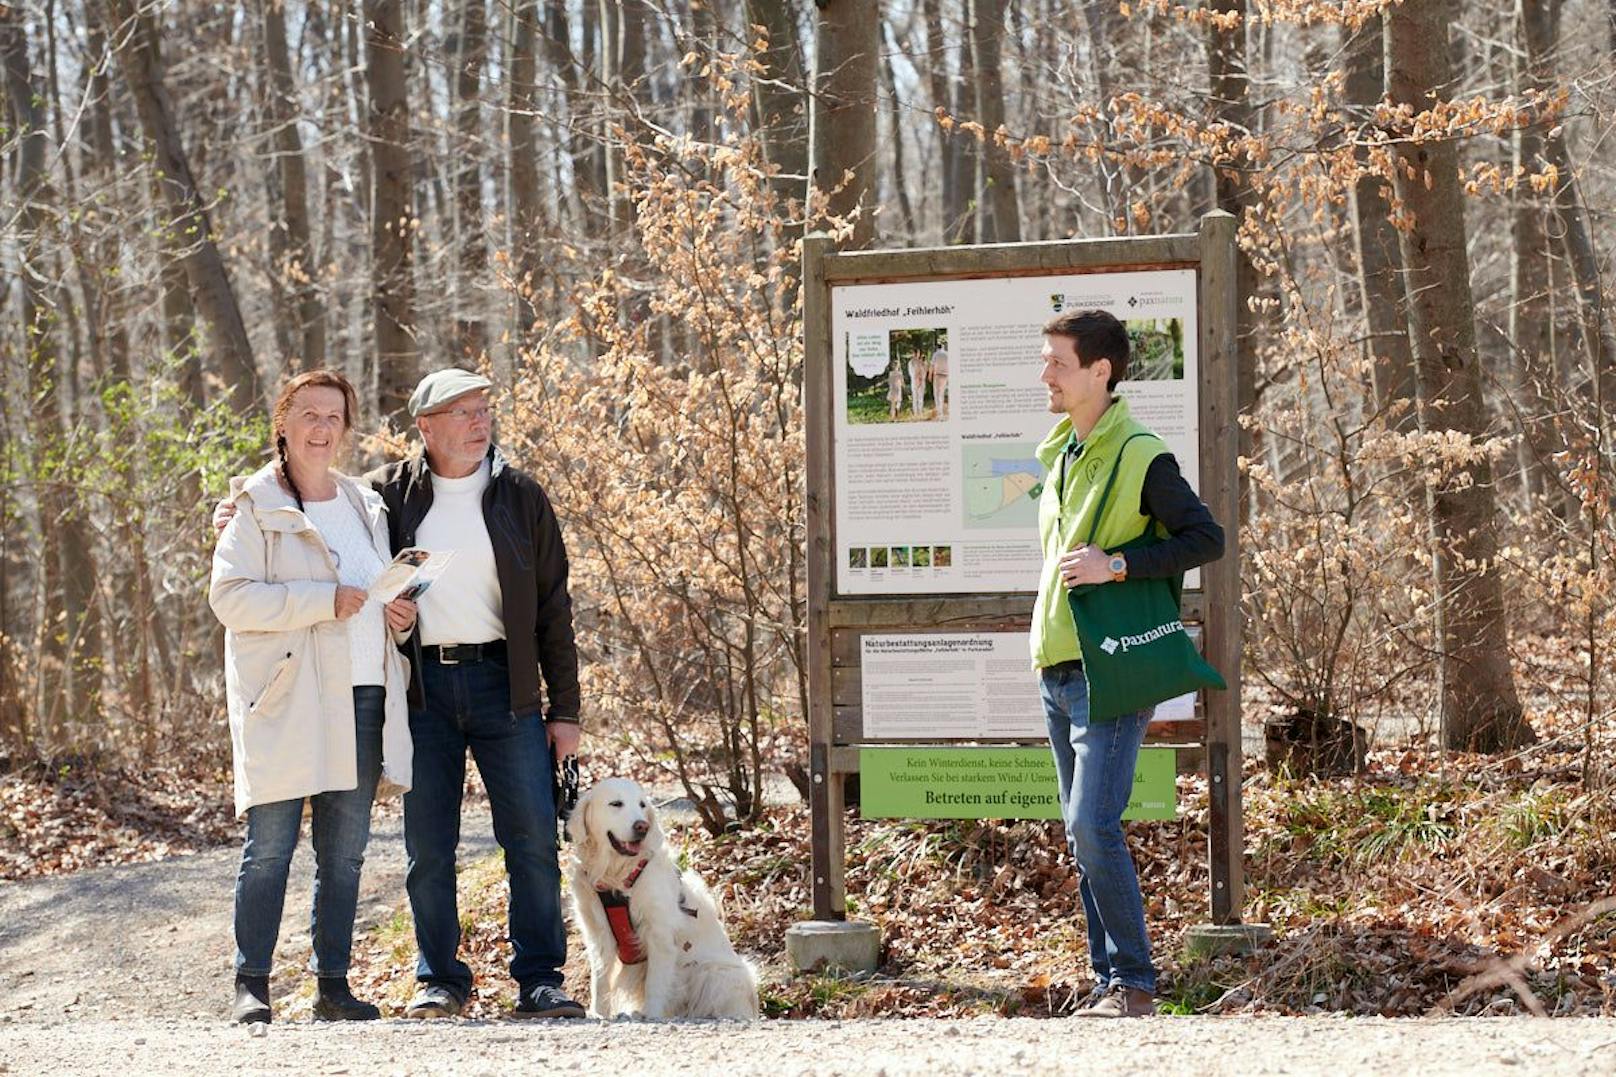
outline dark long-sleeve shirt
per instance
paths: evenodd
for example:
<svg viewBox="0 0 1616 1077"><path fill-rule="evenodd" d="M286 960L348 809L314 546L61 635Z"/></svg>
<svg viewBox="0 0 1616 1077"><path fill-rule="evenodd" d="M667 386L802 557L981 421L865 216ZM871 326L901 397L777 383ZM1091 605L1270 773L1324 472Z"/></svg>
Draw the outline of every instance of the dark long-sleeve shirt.
<svg viewBox="0 0 1616 1077"><path fill-rule="evenodd" d="M1140 513L1157 519L1166 529L1170 537L1156 545L1127 552L1128 576L1142 578L1160 578L1173 576L1218 559L1224 552L1225 532L1184 478L1173 454L1161 453L1149 464L1142 487Z"/></svg>

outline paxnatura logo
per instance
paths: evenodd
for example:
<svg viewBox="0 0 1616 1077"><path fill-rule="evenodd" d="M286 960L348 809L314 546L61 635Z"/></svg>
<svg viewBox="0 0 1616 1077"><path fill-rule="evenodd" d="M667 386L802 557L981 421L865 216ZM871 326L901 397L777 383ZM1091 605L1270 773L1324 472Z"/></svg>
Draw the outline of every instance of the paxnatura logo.
<svg viewBox="0 0 1616 1077"><path fill-rule="evenodd" d="M1174 620L1157 626L1142 633L1122 636L1120 641L1108 637L1100 646L1109 654L1113 653L1119 645L1125 655L1132 648L1150 644L1176 633L1185 631L1181 620Z"/></svg>

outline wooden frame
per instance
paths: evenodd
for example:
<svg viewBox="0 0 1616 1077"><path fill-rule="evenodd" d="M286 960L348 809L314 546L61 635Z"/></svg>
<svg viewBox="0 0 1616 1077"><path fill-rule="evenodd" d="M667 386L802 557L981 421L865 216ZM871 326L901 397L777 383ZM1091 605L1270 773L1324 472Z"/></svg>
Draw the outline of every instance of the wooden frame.
<svg viewBox="0 0 1616 1077"><path fill-rule="evenodd" d="M803 266L807 480L808 687L814 917L822 920L845 919L845 779L857 769L863 719L851 701L858 698L857 643L864 632L1024 630L1030 625L1031 594L909 597L837 596L834 592L834 351L831 338L831 289L840 284L972 279L1189 268L1198 271L1200 493L1227 533L1225 557L1202 569L1202 590L1185 594L1185 621L1199 621L1204 651L1229 682L1229 691L1206 694L1203 718L1167 727L1152 723L1152 742L1204 744L1210 791L1210 912L1214 924L1238 924L1243 900L1241 776L1237 428L1235 219L1220 210L1204 216L1197 234L837 254L828 238L805 240Z"/></svg>

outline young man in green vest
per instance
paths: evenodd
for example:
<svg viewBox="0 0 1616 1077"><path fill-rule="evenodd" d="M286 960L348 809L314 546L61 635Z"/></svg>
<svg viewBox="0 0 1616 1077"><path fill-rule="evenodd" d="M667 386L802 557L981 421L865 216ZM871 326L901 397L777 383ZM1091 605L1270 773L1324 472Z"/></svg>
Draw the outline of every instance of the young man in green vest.
<svg viewBox="0 0 1616 1077"><path fill-rule="evenodd" d="M1096 984L1076 1013L1085 1017L1131 1017L1152 1015L1156 982L1137 877L1121 826L1151 709L1109 721L1090 721L1087 684L1066 590L1080 584L1101 584L1135 577L1169 577L1222 556L1224 533L1185 480L1163 442L1130 416L1128 403L1114 392L1127 373L1129 342L1124 325L1107 312L1092 310L1059 314L1044 326L1042 381L1049 393L1049 412L1062 416L1037 450L1048 474L1040 500L1039 525L1044 561L1031 627L1031 645L1058 775L1061 809L1071 851L1082 875L1080 887ZM1140 536L1151 525L1167 540L1124 555L1105 552ZM1087 542L1105 485L1115 464L1116 479L1091 543Z"/></svg>

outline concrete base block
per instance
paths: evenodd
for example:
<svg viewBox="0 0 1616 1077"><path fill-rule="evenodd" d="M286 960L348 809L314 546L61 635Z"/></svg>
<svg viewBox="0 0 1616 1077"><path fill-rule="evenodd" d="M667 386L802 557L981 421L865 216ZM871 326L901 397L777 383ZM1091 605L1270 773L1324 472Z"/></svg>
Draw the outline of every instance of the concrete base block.
<svg viewBox="0 0 1616 1077"><path fill-rule="evenodd" d="M1250 953L1259 947L1272 941L1274 934L1272 927L1265 924L1236 924L1230 925L1202 924L1190 927L1184 936L1186 953L1192 957L1209 957L1227 954L1241 955Z"/></svg>
<svg viewBox="0 0 1616 1077"><path fill-rule="evenodd" d="M814 921L796 922L786 931L786 950L793 966L798 971L821 972L873 972L879 963L880 933L874 924L861 921Z"/></svg>

